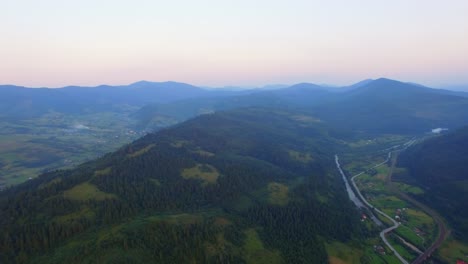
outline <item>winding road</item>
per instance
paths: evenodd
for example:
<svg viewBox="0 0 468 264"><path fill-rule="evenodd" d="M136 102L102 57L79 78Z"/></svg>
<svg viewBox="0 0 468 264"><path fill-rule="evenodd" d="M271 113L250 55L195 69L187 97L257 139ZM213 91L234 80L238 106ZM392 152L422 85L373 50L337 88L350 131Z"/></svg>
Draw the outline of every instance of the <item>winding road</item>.
<svg viewBox="0 0 468 264"><path fill-rule="evenodd" d="M387 178L387 185L390 189L393 192L403 199L411 203L422 210L433 218L438 227L438 236L431 246L424 251L417 259L412 262L412 264L420 264L430 257L437 248L443 243L450 233L441 216L436 212L427 206L419 202L398 189L392 182L392 176L395 166L397 158L396 154L392 160L391 168ZM354 192L350 187L347 179L340 166L338 155L335 155L335 159L336 165L345 182L349 197L358 207L367 207L372 210L389 219L393 224L393 226L386 228L380 232L380 237L389 248L393 251L395 255L403 264L409 264L393 247L388 241L385 236L385 234L392 231L400 225L394 219L372 205L364 198L355 182L355 178L365 173L364 171L351 177L351 183L359 197L360 201L356 196ZM400 145L385 149L389 150L387 158L385 161L375 165L371 168L376 168L388 162L392 157L392 152L398 153L397 148L401 146ZM417 141L413 139L402 145L403 149L399 150L404 150L416 142ZM373 214L372 216L374 221L379 226L384 225Z"/></svg>
<svg viewBox="0 0 468 264"><path fill-rule="evenodd" d="M383 241L403 264L409 264L395 249L388 241L385 236L386 233L390 232L398 227L400 225L395 220L380 210L371 205L362 195L355 183L354 179L358 176L363 174L365 172L362 172L354 176L350 179L354 188L357 192L361 200L372 210L376 212L389 219L394 225L385 229L380 232L380 236ZM345 180L347 190L349 185L340 166L339 161L338 155L335 155L335 159L336 165L338 169L342 175ZM391 151L387 158L387 160L372 167L375 168L384 164L389 161L391 156ZM348 194L350 194L350 191L352 192L355 198L354 192L348 189ZM353 203L355 201L352 199ZM351 199L351 194L350 197Z"/></svg>

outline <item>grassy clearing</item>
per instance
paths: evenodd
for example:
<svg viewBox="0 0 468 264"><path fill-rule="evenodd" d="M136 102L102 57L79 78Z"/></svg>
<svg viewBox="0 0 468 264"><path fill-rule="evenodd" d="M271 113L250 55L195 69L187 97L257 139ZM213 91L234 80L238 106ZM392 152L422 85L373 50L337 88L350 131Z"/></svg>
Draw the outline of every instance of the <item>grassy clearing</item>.
<svg viewBox="0 0 468 264"><path fill-rule="evenodd" d="M375 140L371 139L368 139L364 140L360 140L348 143L348 146L352 148L359 148L366 147L370 145L374 145L375 144Z"/></svg>
<svg viewBox="0 0 468 264"><path fill-rule="evenodd" d="M246 236L245 243L243 247L245 254L245 259L248 264L270 264L283 263L279 252L275 251L266 250L256 230L251 227L244 232Z"/></svg>
<svg viewBox="0 0 468 264"><path fill-rule="evenodd" d="M183 169L181 173L181 176L185 179L197 179L202 180L203 184L211 184L216 183L217 180L220 175L217 169L214 167L208 164L197 164L197 165L191 168Z"/></svg>
<svg viewBox="0 0 468 264"><path fill-rule="evenodd" d="M384 260L383 256L381 256L377 253L370 247L368 247L364 252L365 257L364 258L368 260L368 263L377 264L387 264L388 262ZM398 261L397 261L393 263L399 263ZM392 263L393 262L390 262L388 263Z"/></svg>
<svg viewBox="0 0 468 264"><path fill-rule="evenodd" d="M180 148L190 143L189 141L183 140L177 140L175 141L170 143L171 146L176 148Z"/></svg>
<svg viewBox="0 0 468 264"><path fill-rule="evenodd" d="M160 186L161 184L159 180L151 178L149 178L149 181L157 186Z"/></svg>
<svg viewBox="0 0 468 264"><path fill-rule="evenodd" d="M167 222L171 224L193 224L202 222L205 218L215 217L215 223L218 221L217 218L224 218L226 223L229 220L223 216L221 216L224 213L219 209L211 209L205 211L194 213L164 213L152 215L148 217L142 218L141 217L141 221L158 222L162 221ZM224 221L223 220L219 220L218 224Z"/></svg>
<svg viewBox="0 0 468 264"><path fill-rule="evenodd" d="M355 181L361 191L362 192L371 193L369 194L379 195L386 194L387 192L386 187L384 181L380 179L377 177L366 174L362 174L355 179Z"/></svg>
<svg viewBox="0 0 468 264"><path fill-rule="evenodd" d="M114 225L104 229L98 232L97 241L98 246L106 241L107 241L111 240L116 237L120 237L122 236L121 231L125 224L121 224L117 225ZM135 224L136 221L132 222L129 224Z"/></svg>
<svg viewBox="0 0 468 264"><path fill-rule="evenodd" d="M77 185L70 189L64 192L63 196L67 199L80 201L93 200L99 200L112 199L116 198L116 196L112 194L106 193L101 191L94 185L87 182Z"/></svg>
<svg viewBox="0 0 468 264"><path fill-rule="evenodd" d="M305 153L292 150L289 150L288 153L291 159L298 161L302 163L307 163L311 161L313 161L313 159L310 153Z"/></svg>
<svg viewBox="0 0 468 264"><path fill-rule="evenodd" d="M194 153L204 157L211 157L215 155L214 153L202 150L203 149L198 149L191 152Z"/></svg>
<svg viewBox="0 0 468 264"><path fill-rule="evenodd" d="M38 186L38 189L43 189L49 187L53 185L61 182L62 180L62 178L58 177L59 178L55 178L50 181L46 183L44 183Z"/></svg>
<svg viewBox="0 0 468 264"><path fill-rule="evenodd" d="M382 135L376 138L369 138L364 140L360 140L352 142L349 142L348 145L353 148L361 148L378 147L380 151L381 147L389 147L394 145L399 144L408 140L408 137L397 135L387 134L389 135Z"/></svg>
<svg viewBox="0 0 468 264"><path fill-rule="evenodd" d="M61 223L67 222L68 221L72 221L76 219L85 218L91 220L94 218L95 214L89 207L85 207L80 210L81 211L74 212L69 214L56 217L55 220Z"/></svg>
<svg viewBox="0 0 468 264"><path fill-rule="evenodd" d="M444 243L438 252L439 255L445 262L450 263L455 263L457 259L458 260L463 260L468 262L468 244L463 243L457 240L451 239L444 242Z"/></svg>
<svg viewBox="0 0 468 264"><path fill-rule="evenodd" d="M105 153L115 150L125 144L141 136L143 132L136 132L130 129L134 121L128 118L127 113L98 113L86 115L67 115L55 113L50 113L40 117L28 120L17 120L13 122L0 122L0 187L14 185L35 177L45 171L60 169L71 168L88 160L94 159ZM75 129L76 124L84 124L89 129Z"/></svg>
<svg viewBox="0 0 468 264"><path fill-rule="evenodd" d="M107 168L101 170L97 170L94 172L94 176L102 176L109 175L111 172L112 167L111 169L111 167L107 167Z"/></svg>
<svg viewBox="0 0 468 264"><path fill-rule="evenodd" d="M415 259L418 255L410 249L406 248L399 239L395 237L390 235L391 236L387 236L387 238L389 241L389 242L402 257L406 260L410 262Z"/></svg>
<svg viewBox="0 0 468 264"><path fill-rule="evenodd" d="M326 247L327 253L329 257L329 264L357 264L361 263L360 259L363 254L363 252L361 249L355 248L340 242L336 241L325 245Z"/></svg>
<svg viewBox="0 0 468 264"><path fill-rule="evenodd" d="M384 157L383 156L380 158L372 157L357 159L355 155L344 155L343 159L345 160L349 160L348 162L344 163L343 162L343 167L350 175L354 175L361 172L365 171L370 168L375 164L383 161Z"/></svg>
<svg viewBox="0 0 468 264"><path fill-rule="evenodd" d="M324 195L319 194L321 193L316 192L315 195L316 198L319 202L324 203L324 204L329 202L329 197L328 197Z"/></svg>
<svg viewBox="0 0 468 264"><path fill-rule="evenodd" d="M425 248L424 241L425 243L425 238L419 236L409 227L405 225L400 225L395 231L399 236L403 238L410 243L414 245L420 249L424 249Z"/></svg>
<svg viewBox="0 0 468 264"><path fill-rule="evenodd" d="M267 188L269 193L269 197L268 199L269 203L282 206L288 204L289 200L289 195L288 197L289 190L288 186L285 185L280 183L274 182L270 182Z"/></svg>
<svg viewBox="0 0 468 264"><path fill-rule="evenodd" d="M304 123L312 123L321 122L321 120L312 116L304 115L294 115L290 117L296 121L298 121Z"/></svg>
<svg viewBox="0 0 468 264"><path fill-rule="evenodd" d="M147 152L154 147L155 147L155 144L151 144L139 150L127 155L128 157L132 158L137 157Z"/></svg>
<svg viewBox="0 0 468 264"><path fill-rule="evenodd" d="M378 252L377 251L374 247L375 246L383 246L383 243L379 237L374 237L376 238L370 238L366 240L364 244L365 246L363 250L363 255L360 260L363 262L367 263L378 264L401 264L397 258L392 254L388 248L384 247L385 254L382 254Z"/></svg>
<svg viewBox="0 0 468 264"><path fill-rule="evenodd" d="M392 217L396 215L396 210L405 208L407 209L401 211L404 220L402 225L396 231L397 234L410 243L416 246L422 250L430 244L432 235L435 231L435 226L433 220L430 216L419 210L410 207L407 202L392 194L387 185L387 179L390 168L386 165L382 165L360 176L356 179L357 185L367 198L370 203ZM406 259L411 260L418 255L408 248L407 249L399 239L395 238L391 243L400 254ZM376 256L385 263L399 263L389 250L385 256L374 252L374 256L370 255L371 263L379 263L375 257ZM414 186L398 183L400 190L411 193L418 194L424 192L419 188ZM422 237L418 236L415 231L415 227L423 231ZM392 224L388 219L378 216L383 221L388 224Z"/></svg>
<svg viewBox="0 0 468 264"><path fill-rule="evenodd" d="M430 216L423 212L419 210L411 209L413 208L409 208L405 211L408 216L409 221L408 224L409 227L414 227L427 226L434 225L434 221Z"/></svg>
<svg viewBox="0 0 468 264"><path fill-rule="evenodd" d="M200 213L192 214L183 213L181 214L173 214L159 215L153 216L146 218L148 220L153 222L157 222L161 221L166 222L172 224L180 224L187 225L194 224L202 222L204 218L204 214Z"/></svg>
<svg viewBox="0 0 468 264"><path fill-rule="evenodd" d="M381 255L380 257L384 262L382 263L391 264L401 264L400 260L387 248L387 254L385 255Z"/></svg>
<svg viewBox="0 0 468 264"><path fill-rule="evenodd" d="M402 200L395 196L379 196L374 200L372 201L373 205L382 210L388 209L392 210L392 214L394 214L394 210L399 208L403 208L408 206L406 202Z"/></svg>
<svg viewBox="0 0 468 264"><path fill-rule="evenodd" d="M418 195L423 194L424 192L422 189L416 186L409 185L404 183L395 183L398 189L403 192Z"/></svg>

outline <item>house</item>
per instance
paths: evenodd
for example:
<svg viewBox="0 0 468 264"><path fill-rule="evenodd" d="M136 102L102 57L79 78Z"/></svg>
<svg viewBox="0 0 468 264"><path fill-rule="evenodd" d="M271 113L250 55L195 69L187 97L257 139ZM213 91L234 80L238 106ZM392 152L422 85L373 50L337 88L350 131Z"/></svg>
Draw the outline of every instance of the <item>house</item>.
<svg viewBox="0 0 468 264"><path fill-rule="evenodd" d="M386 255L386 252L384 247L380 245L374 245L374 250L378 253L382 255Z"/></svg>

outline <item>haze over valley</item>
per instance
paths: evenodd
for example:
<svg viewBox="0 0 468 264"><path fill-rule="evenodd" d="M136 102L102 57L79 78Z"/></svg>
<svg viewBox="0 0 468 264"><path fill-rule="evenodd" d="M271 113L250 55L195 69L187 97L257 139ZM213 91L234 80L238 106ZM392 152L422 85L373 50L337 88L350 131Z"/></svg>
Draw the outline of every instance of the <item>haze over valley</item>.
<svg viewBox="0 0 468 264"><path fill-rule="evenodd" d="M0 70L0 263L37 264L61 263L268 264L407 264L468 263L468 58L468 2L463 0L325 1L245 1L146 1L93 1L28 0L0 2L1 63Z"/></svg>
<svg viewBox="0 0 468 264"><path fill-rule="evenodd" d="M277 89L223 90L207 90L187 84L172 82L159 83L139 82L127 86L69 87L58 89L38 89L10 86L0 87L2 95L2 133L1 174L3 211L15 216L4 220L6 243L2 244L6 253L1 256L5 262L36 262L90 261L96 257L108 261L123 258L131 262L144 262L156 259L181 263L193 258L204 263L224 257L235 262L256 262L251 255L261 254L260 260L294 263L343 260L373 263L377 261L415 261L434 245L432 241L448 239L426 209L397 194L403 192L427 204L432 204L431 182L414 169L417 163L410 160L422 154L412 154L431 137L451 137L452 130L462 134L468 119L468 94L381 78L363 81L353 85L333 88L304 83ZM168 232L168 226L175 232L196 228L190 238L207 241L185 240L186 246L175 246L170 252L154 243L180 243L179 238L151 241L137 232ZM333 160L337 152L343 161L344 177L363 171L367 185L352 184L363 192L358 199L348 187L358 207L350 201ZM462 250L466 217L452 210L445 218L453 229L451 241ZM377 235L395 211L412 210L402 221L383 235L391 239L380 245ZM94 237L112 227L120 234L105 247ZM369 191L367 186L379 186L378 178L392 176L398 181ZM440 261L454 258L443 249L430 259ZM48 233L46 242L40 232L59 227L64 233ZM19 219L40 223L26 228L18 226ZM374 206L388 213L383 216L370 212ZM403 158L396 170L394 160L401 151ZM435 207L442 214L448 211L443 202ZM211 221L224 223L216 228L207 228ZM263 245L258 249L248 244L252 239ZM115 250L123 245L127 249L116 255ZM25 204L24 195L36 197ZM216 250L205 253L206 248L222 246ZM459 199L443 196L457 204ZM336 230L337 224L346 228L342 231ZM304 225L312 227L308 232L303 229ZM457 176L458 181L465 181L464 176ZM301 227L301 231L289 228L293 226ZM143 249L152 244L153 251ZM293 215L306 213L305 218ZM431 166L443 166L431 161ZM436 180L441 173L430 177ZM358 255L347 255L357 250Z"/></svg>

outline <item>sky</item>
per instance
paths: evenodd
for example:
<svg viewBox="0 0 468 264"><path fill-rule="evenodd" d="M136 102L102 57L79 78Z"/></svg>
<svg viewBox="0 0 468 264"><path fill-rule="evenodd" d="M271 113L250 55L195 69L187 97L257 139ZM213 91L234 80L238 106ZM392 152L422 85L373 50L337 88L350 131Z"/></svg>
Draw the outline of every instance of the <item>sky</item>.
<svg viewBox="0 0 468 264"><path fill-rule="evenodd" d="M72 85L126 84L141 80L156 81L176 81L205 86L257 86L269 84L291 84L301 82L342 85L349 84L365 79L383 77L419 83L434 87L449 85L468 84L468 0L340 0L287 0L282 1L272 0L203 0L191 1L127 0L0 0L0 84L11 84L35 87L57 87Z"/></svg>

